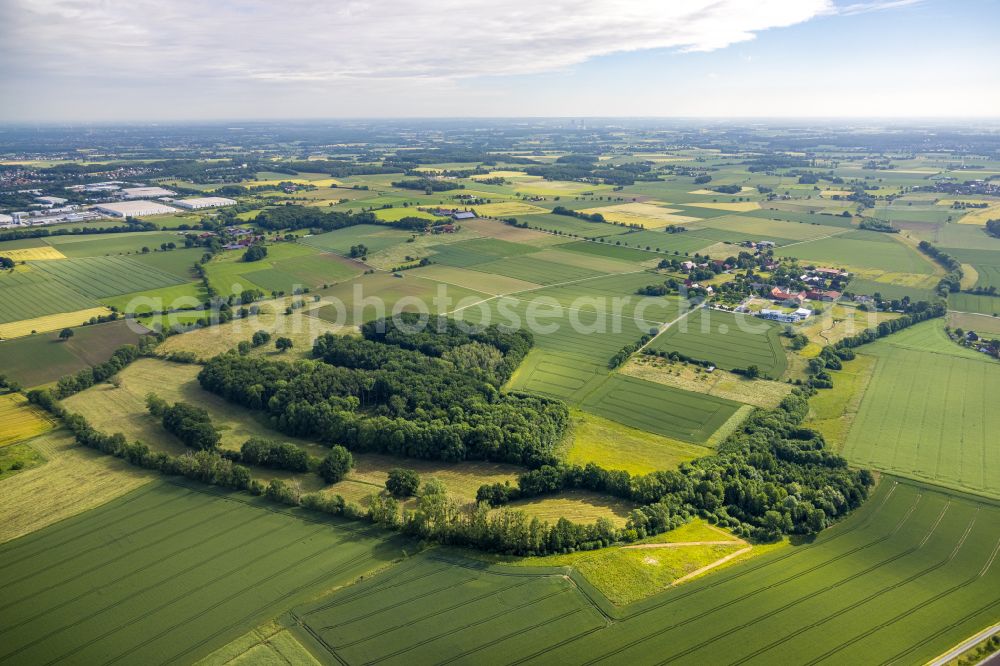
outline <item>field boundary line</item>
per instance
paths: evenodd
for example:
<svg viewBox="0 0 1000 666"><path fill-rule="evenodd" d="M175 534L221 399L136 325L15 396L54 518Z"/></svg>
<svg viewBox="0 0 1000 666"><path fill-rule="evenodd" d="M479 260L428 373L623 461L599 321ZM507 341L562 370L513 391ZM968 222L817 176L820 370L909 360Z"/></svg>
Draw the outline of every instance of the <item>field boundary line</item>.
<svg viewBox="0 0 1000 666"><path fill-rule="evenodd" d="M924 666L943 666L980 642L987 639L1000 632L1000 622L986 628L954 647L950 650L927 662ZM985 663L985 661L979 663Z"/></svg>
<svg viewBox="0 0 1000 666"><path fill-rule="evenodd" d="M752 550L752 546L748 546L723 557L718 560L689 573L671 582L671 586L677 586L702 574L724 564L729 561Z"/></svg>

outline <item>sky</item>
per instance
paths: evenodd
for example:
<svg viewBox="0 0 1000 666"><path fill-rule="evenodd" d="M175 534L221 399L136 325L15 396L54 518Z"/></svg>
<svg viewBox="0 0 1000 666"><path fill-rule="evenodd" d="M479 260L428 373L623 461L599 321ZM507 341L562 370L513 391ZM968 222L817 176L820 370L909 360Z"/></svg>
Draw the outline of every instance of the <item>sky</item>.
<svg viewBox="0 0 1000 666"><path fill-rule="evenodd" d="M32 123L389 117L818 117L943 118L1000 116L1000 1L987 0L517 0L145 0L0 0L0 123Z"/></svg>

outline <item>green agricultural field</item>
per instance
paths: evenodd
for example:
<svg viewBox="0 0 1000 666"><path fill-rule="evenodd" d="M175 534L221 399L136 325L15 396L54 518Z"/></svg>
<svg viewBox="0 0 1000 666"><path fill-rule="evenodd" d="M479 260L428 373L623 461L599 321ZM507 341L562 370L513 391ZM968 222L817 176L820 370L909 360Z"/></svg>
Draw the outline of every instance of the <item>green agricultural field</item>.
<svg viewBox="0 0 1000 666"><path fill-rule="evenodd" d="M527 223L530 227L552 232L558 232L570 236L576 236L584 238L593 238L623 234L628 231L628 227L601 223L590 222L569 216L550 214L535 214L516 217L520 223Z"/></svg>
<svg viewBox="0 0 1000 666"><path fill-rule="evenodd" d="M974 313L978 313L993 316L1000 314L1000 296L980 295L965 293L953 293L948 296L948 305L949 309L961 312Z"/></svg>
<svg viewBox="0 0 1000 666"><path fill-rule="evenodd" d="M844 233L844 230L815 223L801 223L764 219L735 214L716 217L696 223L692 233L703 234L704 230L709 229L727 232L731 236L724 239L736 241L749 240L786 239L790 241L801 241L827 237L833 234Z"/></svg>
<svg viewBox="0 0 1000 666"><path fill-rule="evenodd" d="M0 660L6 663L44 663L49 661L151 663L195 661L286 609L336 585L343 584L398 557L407 541L368 526L280 508L250 497L198 486L161 482L148 485L115 501L0 547L0 580L5 592L0 603Z"/></svg>
<svg viewBox="0 0 1000 666"><path fill-rule="evenodd" d="M410 664L430 661L468 663L500 654L504 663L777 663L922 663L999 619L995 592L1000 582L996 536L1000 529L1000 505L886 477L868 504L842 523L824 532L811 544L777 549L624 607L615 607L575 569L487 565L438 551L425 553L316 603L294 609L291 617L300 640L331 660L346 664L367 663Z"/></svg>
<svg viewBox="0 0 1000 666"><path fill-rule="evenodd" d="M571 251L594 256L606 257L633 262L656 260L660 258L657 253L636 248L619 246L616 244L617 238L612 238L608 244L586 241L578 241L560 245L559 250ZM630 236L626 235L622 240L627 242Z"/></svg>
<svg viewBox="0 0 1000 666"><path fill-rule="evenodd" d="M254 273L264 271L262 280L271 283L278 281L287 287L297 283L295 276L277 267L283 260L308 258L320 254L315 248L297 243L283 243L268 246L268 255L264 259L253 262L242 262L243 251L237 250L228 252L216 257L204 266L210 284L221 295L237 294L244 289L257 288L267 292L272 290L256 282L249 276Z"/></svg>
<svg viewBox="0 0 1000 666"><path fill-rule="evenodd" d="M446 314L454 309L490 299L490 295L461 286L422 278L406 270L398 277L384 273L363 275L348 283L343 283L320 292L324 305L308 313L329 322L357 324L384 316L390 316L395 312L425 310L435 315Z"/></svg>
<svg viewBox="0 0 1000 666"><path fill-rule="evenodd" d="M203 248L190 248L188 249L178 249L165 252L157 251L144 254L133 255L129 258L146 266L166 272L187 280L193 280L197 279L194 269L195 263L199 261L205 252Z"/></svg>
<svg viewBox="0 0 1000 666"><path fill-rule="evenodd" d="M528 245L497 239L484 238L474 239L447 244L436 245L429 248L433 253L430 257L434 263L456 267L470 267L511 257L518 257L539 251L539 249Z"/></svg>
<svg viewBox="0 0 1000 666"><path fill-rule="evenodd" d="M816 262L838 266L878 269L893 272L901 272L919 274L930 274L934 272L934 267L914 249L899 241L893 239L893 235L874 232L857 231L842 234L834 237L802 242L794 245L776 248L775 255L785 257L794 257L804 262Z"/></svg>
<svg viewBox="0 0 1000 666"><path fill-rule="evenodd" d="M33 271L44 275L48 279L92 299L105 298L138 291L142 291L179 284L185 280L176 275L127 257L110 256L112 257L95 257L52 261L32 262L31 267Z"/></svg>
<svg viewBox="0 0 1000 666"><path fill-rule="evenodd" d="M109 255L130 254L138 254L144 246L151 250L159 248L162 243L174 243L183 249L184 237L176 232L127 232L123 233L52 236L43 239L45 244L53 246L69 258L97 257Z"/></svg>
<svg viewBox="0 0 1000 666"><path fill-rule="evenodd" d="M412 236L411 232L388 227L372 225L359 225L306 237L302 237L299 242L322 251L343 255L348 255L352 246L363 244L368 248L369 252L374 253L404 242Z"/></svg>
<svg viewBox="0 0 1000 666"><path fill-rule="evenodd" d="M126 344L135 344L141 336L130 329L124 320L75 328L75 335L67 341L59 340L57 331L0 342L0 371L28 388L52 382L63 376L108 360L116 349Z"/></svg>
<svg viewBox="0 0 1000 666"><path fill-rule="evenodd" d="M671 255L675 252L679 254L692 254L700 251L715 243L719 239L705 237L696 232L700 230L690 230L686 232L669 234L664 231L641 230L629 232L622 235L606 236L599 239L605 244L616 244L620 241L623 246L644 249L649 248L653 251Z"/></svg>
<svg viewBox="0 0 1000 666"><path fill-rule="evenodd" d="M884 299L901 299L908 296L912 301L924 300L930 302L936 300L937 296L933 289L929 289L895 284L862 278L852 278L846 290L855 294L873 295L878 292Z"/></svg>
<svg viewBox="0 0 1000 666"><path fill-rule="evenodd" d="M62 282L53 279L46 273L31 266L0 273L0 323L7 323L65 312L72 312L98 306L97 300L82 293Z"/></svg>
<svg viewBox="0 0 1000 666"><path fill-rule="evenodd" d="M961 262L972 265L978 274L978 278L975 287L986 287L993 286L1000 290L1000 250L941 248L942 250L955 257ZM991 244L987 236L980 241L980 247Z"/></svg>
<svg viewBox="0 0 1000 666"><path fill-rule="evenodd" d="M613 271L602 271L597 269L550 260L545 260L529 255L523 255L477 264L469 267L474 270L501 275L543 285L549 285L582 280ZM552 250L548 252L558 252L558 250Z"/></svg>
<svg viewBox="0 0 1000 666"><path fill-rule="evenodd" d="M745 368L754 364L764 373L774 378L780 378L787 367L787 358L779 340L780 326L754 317L707 309L702 309L679 321L655 339L650 345L652 350L670 352L675 351L695 359L711 361L718 367L726 369Z"/></svg>
<svg viewBox="0 0 1000 666"><path fill-rule="evenodd" d="M380 209L374 211L375 216L380 220L391 221L397 221L407 217L416 217L433 221L443 219L440 217L436 216L431 213L419 210L414 207L392 207L394 208Z"/></svg>
<svg viewBox="0 0 1000 666"><path fill-rule="evenodd" d="M1000 388L1000 363L947 340L940 328L942 322L932 321L879 341L863 349L863 353L877 358L873 375L847 437L842 453L852 463L957 489L1000 497L1000 452L994 444L995 434L1000 427L1000 414L988 406Z"/></svg>

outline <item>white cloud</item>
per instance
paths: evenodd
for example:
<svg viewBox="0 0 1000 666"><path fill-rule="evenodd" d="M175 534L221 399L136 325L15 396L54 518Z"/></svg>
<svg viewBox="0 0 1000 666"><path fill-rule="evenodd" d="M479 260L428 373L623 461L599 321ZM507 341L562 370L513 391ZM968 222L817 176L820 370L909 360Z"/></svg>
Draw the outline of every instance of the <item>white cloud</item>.
<svg viewBox="0 0 1000 666"><path fill-rule="evenodd" d="M129 0L3 0L0 4L0 53L9 77L15 71L73 77L190 79L201 77L255 81L285 81L298 84L408 78L439 80L489 75L519 75L558 70L610 53L655 49L710 51L755 38L760 31L789 26L838 11L832 0L528 0L433 0L421 2L414 0L286 0Z"/></svg>

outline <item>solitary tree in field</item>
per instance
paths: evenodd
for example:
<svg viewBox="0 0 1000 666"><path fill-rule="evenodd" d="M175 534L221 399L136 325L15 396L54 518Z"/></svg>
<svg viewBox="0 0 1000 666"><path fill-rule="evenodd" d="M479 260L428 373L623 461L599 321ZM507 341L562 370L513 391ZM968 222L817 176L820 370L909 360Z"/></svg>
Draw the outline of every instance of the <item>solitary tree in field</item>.
<svg viewBox="0 0 1000 666"><path fill-rule="evenodd" d="M294 343L290 338L284 337L280 337L276 339L275 344L276 349L281 352L287 351L287 350L292 348Z"/></svg>
<svg viewBox="0 0 1000 666"><path fill-rule="evenodd" d="M349 451L344 447L339 445L335 445L321 463L317 471L322 478L328 483L335 483L343 479L354 465L353 457Z"/></svg>
<svg viewBox="0 0 1000 666"><path fill-rule="evenodd" d="M390 471L387 479L385 483L386 488L394 497L408 497L414 495L420 484L419 474L411 469L395 468Z"/></svg>
<svg viewBox="0 0 1000 666"><path fill-rule="evenodd" d="M65 328L59 333L59 338L64 341L74 336L74 331L70 328Z"/></svg>

